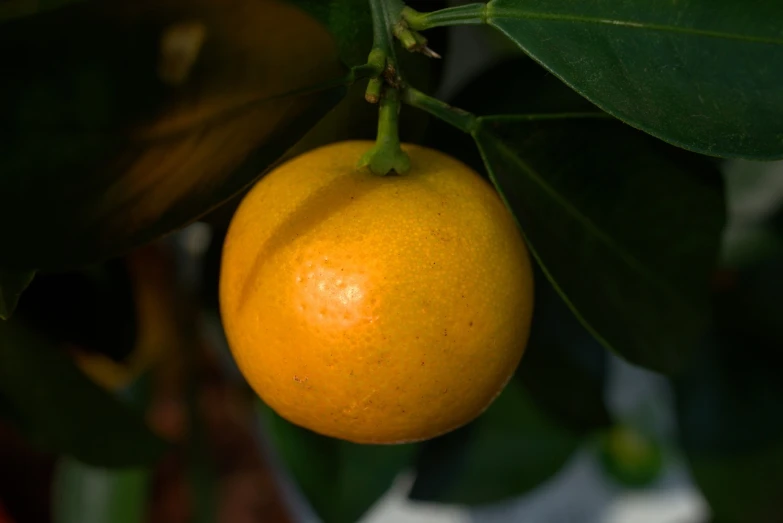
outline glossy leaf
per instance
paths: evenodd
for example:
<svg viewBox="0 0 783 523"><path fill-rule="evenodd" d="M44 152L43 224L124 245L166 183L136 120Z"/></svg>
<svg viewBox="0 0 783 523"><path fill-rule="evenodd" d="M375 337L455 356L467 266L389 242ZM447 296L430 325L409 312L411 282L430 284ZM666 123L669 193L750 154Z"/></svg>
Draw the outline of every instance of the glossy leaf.
<svg viewBox="0 0 783 523"><path fill-rule="evenodd" d="M337 523L358 520L391 486L397 475L410 464L415 445L360 445L322 436L287 422L266 406L260 405L265 431L271 442L300 489L324 523Z"/></svg>
<svg viewBox="0 0 783 523"><path fill-rule="evenodd" d="M725 213L720 177L711 163L658 142L612 119L592 116L547 115L480 117L474 136L493 181L516 216L537 259L562 296L585 325L602 343L633 363L661 372L674 372L682 367L706 329L708 280L718 254Z"/></svg>
<svg viewBox="0 0 783 523"><path fill-rule="evenodd" d="M0 26L0 62L4 67L0 88L0 265L9 268L64 268L109 258L193 221L246 187L284 154L342 95L344 68L340 65L335 43L325 28L304 12L279 0L241 1L228 4L216 0L116 1L89 0L35 16L7 21Z"/></svg>
<svg viewBox="0 0 783 523"><path fill-rule="evenodd" d="M79 371L65 352L49 345L47 341L16 323L0 323L0 392L22 421L22 427L32 440L47 450L71 456L87 464L106 467L131 467L157 460L165 449L165 444L150 431L139 414L91 381Z"/></svg>
<svg viewBox="0 0 783 523"><path fill-rule="evenodd" d="M22 293L32 281L35 274L34 271L11 271L0 269L0 320L5 320L9 318L16 308L19 299Z"/></svg>
<svg viewBox="0 0 783 523"><path fill-rule="evenodd" d="M502 501L521 496L548 480L559 471L581 442L575 434L550 420L537 409L519 382L513 379L497 399L480 418L464 428L424 444L418 460L417 475L411 494L413 499L473 505Z"/></svg>
<svg viewBox="0 0 783 523"><path fill-rule="evenodd" d="M611 426L612 420L605 403L605 385L607 378L607 353L575 317L540 270L535 271L535 305L530 336L524 356L517 370L517 375L535 405L555 420L578 433L588 434Z"/></svg>
<svg viewBox="0 0 783 523"><path fill-rule="evenodd" d="M678 146L708 155L764 159L783 158L783 132L780 125L783 115L783 36L780 31L780 22L783 18L783 3L765 0L738 2L730 0L692 0L688 2L661 2L654 0L601 0L592 2L553 0L491 0L483 11L483 20L499 29L566 83L607 112L634 126Z"/></svg>
<svg viewBox="0 0 783 523"><path fill-rule="evenodd" d="M87 465L71 458L63 458L56 464L52 488L52 523L143 523L147 521L148 505L151 496L152 474L150 470L144 468L111 470Z"/></svg>

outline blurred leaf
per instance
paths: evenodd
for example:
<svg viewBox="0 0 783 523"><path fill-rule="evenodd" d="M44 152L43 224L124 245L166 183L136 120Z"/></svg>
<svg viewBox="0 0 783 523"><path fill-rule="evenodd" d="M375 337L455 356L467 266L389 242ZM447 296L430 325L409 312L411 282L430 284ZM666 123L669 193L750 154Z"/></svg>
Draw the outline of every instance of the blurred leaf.
<svg viewBox="0 0 783 523"><path fill-rule="evenodd" d="M485 22L498 28L529 54L580 93L614 116L675 145L709 155L766 159L783 158L783 137L779 123L783 117L783 39L780 32L780 22L783 18L783 3L760 0L739 3L732 0L692 0L686 3L648 0L581 2L563 2L559 0L491 0L476 23Z"/></svg>
<svg viewBox="0 0 783 523"><path fill-rule="evenodd" d="M418 459L417 476L410 495L413 499L473 505L502 501L521 496L548 480L559 471L579 445L579 438L568 430L552 422L537 409L518 380L512 380L484 414L470 425L424 444Z"/></svg>
<svg viewBox="0 0 783 523"><path fill-rule="evenodd" d="M678 422L682 447L690 463L692 474L719 520L729 523L775 523L783 519L783 505L780 501L783 490L783 418L777 414L783 399L783 384L780 379L783 359L780 349L782 339L779 325L780 311L780 271L783 267L783 260L778 259L776 263L746 268L735 275L734 279L723 283L717 295L714 327L699 358L685 374L674 381Z"/></svg>
<svg viewBox="0 0 783 523"><path fill-rule="evenodd" d="M85 377L64 352L49 345L47 341L16 323L0 323L0 392L24 422L22 427L35 442L51 451L72 456L87 464L106 467L131 467L157 460L165 449L165 443L152 434L139 414Z"/></svg>
<svg viewBox="0 0 783 523"><path fill-rule="evenodd" d="M604 113L583 97L579 95L525 54L504 59L478 71L470 82L448 101L452 105L479 115L520 114ZM472 137L435 118L432 125L432 131L427 137L428 145L457 157L486 176L486 168Z"/></svg>
<svg viewBox="0 0 783 523"><path fill-rule="evenodd" d="M713 165L703 159L665 145L614 120L597 116L530 115L481 117L473 134L494 183L514 212L537 259L562 296L591 333L630 362L661 372L675 372L682 367L706 329L708 280L718 255L725 214L723 195L719 174Z"/></svg>
<svg viewBox="0 0 783 523"><path fill-rule="evenodd" d="M397 475L410 464L415 445L360 445L322 436L289 423L262 404L261 409L265 429L274 446L301 490L324 523L339 523L358 520L391 486Z"/></svg>
<svg viewBox="0 0 783 523"><path fill-rule="evenodd" d="M517 378L521 380L533 403L558 422L579 433L588 433L611 426L612 421L604 400L604 392L607 370L607 353L574 316L538 267L535 273L535 304L530 338L523 358L517 370Z"/></svg>
<svg viewBox="0 0 783 523"><path fill-rule="evenodd" d="M35 275L35 271L11 271L0 269L0 320L7 320L14 311L21 295L32 281Z"/></svg>
<svg viewBox="0 0 783 523"><path fill-rule="evenodd" d="M663 452L660 444L653 439L633 428L625 425L617 425L607 432L600 440L600 456L604 470L613 480L626 487L643 487L648 486L661 476L664 467Z"/></svg>
<svg viewBox="0 0 783 523"><path fill-rule="evenodd" d="M35 16L6 21L0 28L0 55L4 79L0 86L0 224L0 265L9 268L68 268L104 259L150 241L201 216L252 183L336 103L344 92L344 74L332 36L316 21L294 7L277 0L242 0L228 4L217 0L120 0L113 2L90 0Z"/></svg>
<svg viewBox="0 0 783 523"><path fill-rule="evenodd" d="M152 480L151 473L149 469L125 469L111 470L90 466L68 457L59 460L55 470L52 487L53 505L53 523L143 523L147 521Z"/></svg>

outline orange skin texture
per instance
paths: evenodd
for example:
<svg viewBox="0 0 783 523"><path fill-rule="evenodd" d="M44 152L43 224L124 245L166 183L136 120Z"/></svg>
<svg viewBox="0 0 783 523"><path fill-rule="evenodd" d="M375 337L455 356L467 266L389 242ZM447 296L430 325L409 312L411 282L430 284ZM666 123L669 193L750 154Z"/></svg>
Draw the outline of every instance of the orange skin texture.
<svg viewBox="0 0 783 523"><path fill-rule="evenodd" d="M507 383L522 357L529 333L533 302L533 278L529 254L512 215L492 187L469 167L440 152L415 145L402 145L413 163L409 174L380 177L356 166L359 157L374 144L364 141L339 142L306 153L269 172L246 196L232 220L224 245L220 284L221 313L229 345L240 370L263 401L285 419L318 433L358 443L390 444L428 439L465 425L485 410Z"/></svg>

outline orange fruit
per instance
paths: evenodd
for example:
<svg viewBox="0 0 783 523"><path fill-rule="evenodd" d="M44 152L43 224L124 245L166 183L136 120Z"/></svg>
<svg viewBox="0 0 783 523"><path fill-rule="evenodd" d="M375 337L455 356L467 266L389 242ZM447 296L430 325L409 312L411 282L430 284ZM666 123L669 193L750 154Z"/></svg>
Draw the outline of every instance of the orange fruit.
<svg viewBox="0 0 783 523"><path fill-rule="evenodd" d="M528 337L533 305L533 279L529 254L512 216L491 186L467 166L436 150L404 144L413 166L408 174L381 177L356 167L359 157L373 145L368 141L348 141L324 146L292 159L267 174L244 198L231 222L224 245L220 281L220 308L229 346L242 373L263 401L286 420L321 434L360 443L400 443L428 439L462 426L477 417L503 389L522 357Z"/></svg>

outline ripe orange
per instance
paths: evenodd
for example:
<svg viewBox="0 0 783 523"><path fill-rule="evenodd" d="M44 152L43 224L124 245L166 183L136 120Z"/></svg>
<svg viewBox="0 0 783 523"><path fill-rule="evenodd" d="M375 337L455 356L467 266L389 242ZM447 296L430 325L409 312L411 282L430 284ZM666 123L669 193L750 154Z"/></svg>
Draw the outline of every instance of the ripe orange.
<svg viewBox="0 0 783 523"><path fill-rule="evenodd" d="M491 186L465 165L440 152L414 145L404 145L413 166L407 175L378 176L356 166L359 157L373 145L369 141L335 143L306 153L274 169L247 194L232 220L224 246L220 286L221 313L230 348L244 376L266 404L287 420L322 434L360 443L398 443L427 439L464 425L479 415L501 391L518 364L527 342L532 311L533 281L529 255L513 218Z"/></svg>

